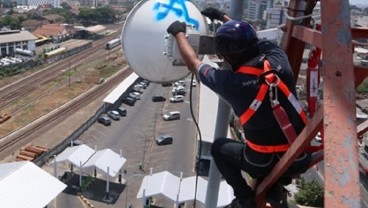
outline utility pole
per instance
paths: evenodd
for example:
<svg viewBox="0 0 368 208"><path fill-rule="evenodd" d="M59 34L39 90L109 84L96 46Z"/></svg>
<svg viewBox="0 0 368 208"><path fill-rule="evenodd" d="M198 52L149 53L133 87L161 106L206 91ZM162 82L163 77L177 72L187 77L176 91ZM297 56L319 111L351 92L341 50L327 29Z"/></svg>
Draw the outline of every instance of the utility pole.
<svg viewBox="0 0 368 208"><path fill-rule="evenodd" d="M68 80L69 84L69 89L71 86L71 62L69 58L69 66L68 75L68 79L69 81Z"/></svg>

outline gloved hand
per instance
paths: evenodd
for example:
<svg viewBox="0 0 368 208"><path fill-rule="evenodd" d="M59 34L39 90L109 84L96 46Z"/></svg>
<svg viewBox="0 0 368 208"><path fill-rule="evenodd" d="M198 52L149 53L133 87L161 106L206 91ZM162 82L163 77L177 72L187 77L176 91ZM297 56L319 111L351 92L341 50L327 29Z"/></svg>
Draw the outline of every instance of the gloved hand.
<svg viewBox="0 0 368 208"><path fill-rule="evenodd" d="M175 36L176 34L180 32L184 32L185 34L186 30L186 24L187 23L183 22L176 21L174 22L167 28L167 32Z"/></svg>
<svg viewBox="0 0 368 208"><path fill-rule="evenodd" d="M225 13L215 8L209 7L207 8L202 11L201 10L201 14L211 19L212 20L216 19L218 20L222 20L223 16L227 13Z"/></svg>

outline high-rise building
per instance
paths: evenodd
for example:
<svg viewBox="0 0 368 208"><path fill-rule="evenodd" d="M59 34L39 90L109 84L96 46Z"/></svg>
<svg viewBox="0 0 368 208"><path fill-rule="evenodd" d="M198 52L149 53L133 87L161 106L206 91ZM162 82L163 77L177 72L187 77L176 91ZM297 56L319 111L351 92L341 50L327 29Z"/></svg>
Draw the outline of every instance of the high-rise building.
<svg viewBox="0 0 368 208"><path fill-rule="evenodd" d="M97 0L80 0L80 5L82 6L93 7L97 7Z"/></svg>
<svg viewBox="0 0 368 208"><path fill-rule="evenodd" d="M21 5L25 4L27 6L37 6L35 7L42 5L51 5L55 8L61 8L60 4L60 0L21 0L20 3L22 3ZM18 4L18 1L17 2Z"/></svg>
<svg viewBox="0 0 368 208"><path fill-rule="evenodd" d="M285 23L286 19L286 14L285 16L283 8L285 5L284 1L278 0L277 0L274 4L272 8L269 8L265 10L265 14L266 26L267 30L269 28L273 28L277 27L282 24Z"/></svg>
<svg viewBox="0 0 368 208"><path fill-rule="evenodd" d="M247 1L246 2L246 10L245 17L246 19L254 21L261 20L263 19L264 12L267 8L271 8L273 5L274 0L249 0Z"/></svg>

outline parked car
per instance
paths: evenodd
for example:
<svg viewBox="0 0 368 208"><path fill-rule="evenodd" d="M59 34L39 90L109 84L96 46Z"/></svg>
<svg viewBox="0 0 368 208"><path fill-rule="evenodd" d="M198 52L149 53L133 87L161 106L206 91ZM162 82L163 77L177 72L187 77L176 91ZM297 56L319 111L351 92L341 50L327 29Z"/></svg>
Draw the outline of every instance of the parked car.
<svg viewBox="0 0 368 208"><path fill-rule="evenodd" d="M185 96L186 95L186 91L183 89L179 90L176 90L178 91L172 92L173 97L174 96L181 95Z"/></svg>
<svg viewBox="0 0 368 208"><path fill-rule="evenodd" d="M169 112L163 115L163 118L165 121L178 120L180 119L180 112L178 111L172 111L170 112Z"/></svg>
<svg viewBox="0 0 368 208"><path fill-rule="evenodd" d="M105 115L104 115L100 117L99 117L97 121L105 126L110 126L111 125L111 121L110 118Z"/></svg>
<svg viewBox="0 0 368 208"><path fill-rule="evenodd" d="M166 101L166 98L162 96L158 95L154 96L152 98L153 103L154 102L161 102Z"/></svg>
<svg viewBox="0 0 368 208"><path fill-rule="evenodd" d="M142 94L144 90L142 86L140 85L135 85L132 87L132 91L134 92L138 92L138 93Z"/></svg>
<svg viewBox="0 0 368 208"><path fill-rule="evenodd" d="M162 83L161 85L164 87L168 87L172 86L172 83Z"/></svg>
<svg viewBox="0 0 368 208"><path fill-rule="evenodd" d="M127 96L123 98L122 101L123 103L130 106L134 106L136 101L136 100L128 96Z"/></svg>
<svg viewBox="0 0 368 208"><path fill-rule="evenodd" d="M130 92L128 96L136 100L140 100L140 93L138 92Z"/></svg>
<svg viewBox="0 0 368 208"><path fill-rule="evenodd" d="M115 110L119 113L120 117L121 115L122 117L127 115L127 110L125 108L121 107L120 107L117 109Z"/></svg>
<svg viewBox="0 0 368 208"><path fill-rule="evenodd" d="M143 83L144 84L138 83L134 85L134 87L138 87L144 89L146 89L147 85Z"/></svg>
<svg viewBox="0 0 368 208"><path fill-rule="evenodd" d="M172 91L173 93L180 90L185 90L185 87L180 85L178 86L173 87Z"/></svg>
<svg viewBox="0 0 368 208"><path fill-rule="evenodd" d="M182 95L177 95L175 96L170 98L170 102L173 103L183 102L184 100L184 96Z"/></svg>
<svg viewBox="0 0 368 208"><path fill-rule="evenodd" d="M196 87L197 83L195 79L194 78L191 84L193 87Z"/></svg>
<svg viewBox="0 0 368 208"><path fill-rule="evenodd" d="M162 145L172 144L173 142L173 138L171 136L167 135L161 135L157 137L156 140L156 144L161 146Z"/></svg>
<svg viewBox="0 0 368 208"><path fill-rule="evenodd" d="M120 118L119 112L118 112L114 110L110 111L108 111L107 114L110 118L117 121L121 119Z"/></svg>
<svg viewBox="0 0 368 208"><path fill-rule="evenodd" d="M150 83L150 81L146 80L142 80L138 83L142 84L143 83L148 87Z"/></svg>
<svg viewBox="0 0 368 208"><path fill-rule="evenodd" d="M175 86L186 86L186 81L184 80L179 80L175 82L174 85Z"/></svg>
<svg viewBox="0 0 368 208"><path fill-rule="evenodd" d="M144 88L142 89L146 89L148 86L148 84L144 82L142 82L142 81L137 84L140 85Z"/></svg>

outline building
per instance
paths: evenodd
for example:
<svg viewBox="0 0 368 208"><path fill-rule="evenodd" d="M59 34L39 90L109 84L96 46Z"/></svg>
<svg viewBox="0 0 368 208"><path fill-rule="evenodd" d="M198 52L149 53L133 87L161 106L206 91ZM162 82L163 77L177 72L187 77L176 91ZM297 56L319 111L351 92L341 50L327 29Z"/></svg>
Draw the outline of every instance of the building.
<svg viewBox="0 0 368 208"><path fill-rule="evenodd" d="M97 0L81 0L80 3L81 6L93 7L97 7Z"/></svg>
<svg viewBox="0 0 368 208"><path fill-rule="evenodd" d="M31 33L37 37L46 37L52 39L52 42L57 43L73 38L73 36L76 31L76 30L73 25L59 24L48 24L46 25L41 25L43 26L37 28L37 29Z"/></svg>
<svg viewBox="0 0 368 208"><path fill-rule="evenodd" d="M284 23L285 23L286 19L286 15L284 13L283 6L285 6L285 4L281 1L279 0L274 3L273 8L269 8L265 10L265 14L266 26L267 29L271 28L275 28Z"/></svg>
<svg viewBox="0 0 368 208"><path fill-rule="evenodd" d="M23 4L27 6L35 6L37 7L43 5L51 5L55 8L61 8L60 3L61 3L60 0L25 0L27 1L22 0L18 3L21 3L23 6Z"/></svg>
<svg viewBox="0 0 368 208"><path fill-rule="evenodd" d="M266 9L268 8L272 8L274 0L248 0L245 6L246 10L245 14L245 18L252 21L262 20L263 19L263 15Z"/></svg>
<svg viewBox="0 0 368 208"><path fill-rule="evenodd" d="M10 30L8 31L0 31L0 50L1 56L13 55L15 52L15 48L19 48L24 50L35 51L36 46L35 45L35 40L37 39L34 35L27 31L21 30Z"/></svg>

